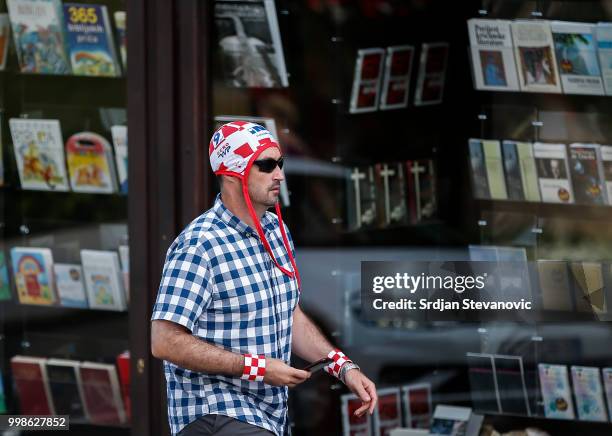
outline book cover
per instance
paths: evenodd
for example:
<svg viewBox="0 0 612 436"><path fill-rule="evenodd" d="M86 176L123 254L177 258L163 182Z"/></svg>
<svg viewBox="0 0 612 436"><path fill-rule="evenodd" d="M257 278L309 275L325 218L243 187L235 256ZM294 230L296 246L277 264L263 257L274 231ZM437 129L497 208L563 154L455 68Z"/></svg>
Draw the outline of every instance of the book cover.
<svg viewBox="0 0 612 436"><path fill-rule="evenodd" d="M408 222L407 210L406 203L404 171L401 164L392 164L380 163L374 165L376 184L376 188L378 193L377 197L380 205L378 215L380 219L380 225L384 227L397 224L404 224Z"/></svg>
<svg viewBox="0 0 612 436"><path fill-rule="evenodd" d="M570 263L570 269L574 293L574 299L576 310L579 312L594 314L598 319L604 318L608 311L607 304L606 291L604 285L602 264L598 262L577 262L575 261Z"/></svg>
<svg viewBox="0 0 612 436"><path fill-rule="evenodd" d="M404 423L405 427L416 429L428 429L429 427L432 414L431 384L427 383L406 385L402 387L402 392L404 416Z"/></svg>
<svg viewBox="0 0 612 436"><path fill-rule="evenodd" d="M608 145L601 145L600 149L602 161L603 172L606 194L609 203L608 204L612 203L612 146Z"/></svg>
<svg viewBox="0 0 612 436"><path fill-rule="evenodd" d="M131 410L130 381L130 351L125 351L117 356L116 360L118 371L122 397L125 408L126 413L126 417L129 423L131 419Z"/></svg>
<svg viewBox="0 0 612 436"><path fill-rule="evenodd" d="M374 169L371 165L366 167L354 167L348 174L347 180L348 188L348 225L349 229L371 228L376 226L377 222L377 202L374 175Z"/></svg>
<svg viewBox="0 0 612 436"><path fill-rule="evenodd" d="M608 415L611 421L612 419L612 368L602 368L602 375L604 387L608 409Z"/></svg>
<svg viewBox="0 0 612 436"><path fill-rule="evenodd" d="M127 70L127 44L126 21L126 11L115 11L114 14L115 27L117 32L117 37L123 69L125 73Z"/></svg>
<svg viewBox="0 0 612 436"><path fill-rule="evenodd" d="M0 373L0 413L5 414L8 412L7 403L7 397L6 392L4 388L4 384L3 377Z"/></svg>
<svg viewBox="0 0 612 436"><path fill-rule="evenodd" d="M90 308L95 309L112 310L121 311L126 310L126 304L125 295L118 254L112 251L90 250L81 250L81 260L83 268L88 299Z"/></svg>
<svg viewBox="0 0 612 436"><path fill-rule="evenodd" d="M0 250L0 301L6 301L12 299L11 290L11 286L9 276L7 259L5 255L4 250Z"/></svg>
<svg viewBox="0 0 612 436"><path fill-rule="evenodd" d="M568 375L567 367L563 365L556 365L539 363L538 368L542 397L544 404L544 411L546 418L563 419L574 419L574 410Z"/></svg>
<svg viewBox="0 0 612 436"><path fill-rule="evenodd" d="M529 92L561 93L561 87L557 69L557 65L552 34L549 22L541 20L516 20L511 25L519 80L520 90Z"/></svg>
<svg viewBox="0 0 612 436"><path fill-rule="evenodd" d="M502 141L502 148L503 162L508 198L512 200L519 201L525 200L525 194L523 188L521 168L517 145L515 141Z"/></svg>
<svg viewBox="0 0 612 436"><path fill-rule="evenodd" d="M64 146L59 120L29 119L9 119L9 123L13 144L14 152L22 189L37 190L47 190L68 191L69 187L65 165Z"/></svg>
<svg viewBox="0 0 612 436"><path fill-rule="evenodd" d="M119 425L126 423L126 417L121 397L121 393L116 370L114 365L84 362L79 367L83 396L90 422L94 424L103 425Z"/></svg>
<svg viewBox="0 0 612 436"><path fill-rule="evenodd" d="M478 139L469 139L468 146L469 146L470 172L473 194L474 198L481 199L490 199L491 197L487 173L484 150L482 140Z"/></svg>
<svg viewBox="0 0 612 436"><path fill-rule="evenodd" d="M128 149L127 126L111 126L111 132L115 153L116 165L119 184L119 191L124 194L128 194Z"/></svg>
<svg viewBox="0 0 612 436"><path fill-rule="evenodd" d="M510 25L510 20L476 19L469 19L468 26L473 72L475 83L475 88L481 90L514 91L519 90Z"/></svg>
<svg viewBox="0 0 612 436"><path fill-rule="evenodd" d="M430 435L433 436L444 435L461 436L465 436L470 418L472 414L471 408L444 405L442 404L438 404L435 409L432 422L430 428Z"/></svg>
<svg viewBox="0 0 612 436"><path fill-rule="evenodd" d="M505 301L511 301L520 302L522 298L526 301L532 301L532 296L529 270L526 251L525 247L514 247L496 246L498 264L497 269L497 274L499 281L499 290L501 295Z"/></svg>
<svg viewBox="0 0 612 436"><path fill-rule="evenodd" d="M55 411L49 387L45 363L46 359L37 357L15 356L11 358L11 370L14 383L19 401L19 414L24 415L54 415Z"/></svg>
<svg viewBox="0 0 612 436"><path fill-rule="evenodd" d="M446 72L448 60L449 44L445 42L439 42L435 43L423 43L421 47L421 52L415 97L415 105L418 106L438 104L442 102L444 89Z"/></svg>
<svg viewBox="0 0 612 436"><path fill-rule="evenodd" d="M69 264L57 263L54 266L56 288L61 305L66 307L87 308L88 305L83 278L83 274L81 266L77 264Z"/></svg>
<svg viewBox="0 0 612 436"><path fill-rule="evenodd" d="M122 274L123 284L125 290L126 296L126 303L129 303L130 297L130 277L129 254L129 245L120 245L118 248L120 262Z"/></svg>
<svg viewBox="0 0 612 436"><path fill-rule="evenodd" d="M604 88L597 53L597 47L594 35L596 26L594 24L552 21L551 26L559 72L564 93L573 94L604 95Z"/></svg>
<svg viewBox="0 0 612 436"><path fill-rule="evenodd" d="M542 305L542 310L563 311L573 311L573 301L568 274L567 265L566 261L554 260L538 260L537 265Z"/></svg>
<svg viewBox="0 0 612 436"><path fill-rule="evenodd" d="M604 173L601 155L600 146L596 144L583 144L575 143L570 145L569 152L569 162L570 172L575 200L577 204L598 205L608 204L607 193L604 184Z"/></svg>
<svg viewBox="0 0 612 436"><path fill-rule="evenodd" d="M84 405L80 379L79 374L79 362L73 360L55 359L50 359L46 361L46 369L49 383L50 391L55 409L55 413L59 415L69 415L72 422L84 422L86 417L86 413Z"/></svg>
<svg viewBox="0 0 612 436"><path fill-rule="evenodd" d="M600 66L605 92L608 96L612 94L612 23L606 22L599 22L596 27L596 40L598 57L599 57Z"/></svg>
<svg viewBox="0 0 612 436"><path fill-rule="evenodd" d="M6 65L7 55L9 50L10 30L10 26L9 15L6 13L2 13L0 16L0 70L6 70Z"/></svg>
<svg viewBox="0 0 612 436"><path fill-rule="evenodd" d="M383 389L379 389L376 393L378 396L378 402L374 411L374 436L389 436L392 430L402 426L402 420L400 388L387 388Z"/></svg>
<svg viewBox="0 0 612 436"><path fill-rule="evenodd" d="M533 144L528 142L512 141L503 141L506 142L514 142L518 156L521 175L522 188L525 200L530 201L537 202L541 201L539 186L539 183L533 149Z"/></svg>
<svg viewBox="0 0 612 436"><path fill-rule="evenodd" d="M536 142L534 145L534 155L538 176L542 202L563 203L574 203L574 196L571 184L567 153L565 144L548 144Z"/></svg>
<svg viewBox="0 0 612 436"><path fill-rule="evenodd" d="M67 140L66 147L67 165L72 189L76 192L99 193L111 193L115 192L115 173L112 158L112 149L108 141L100 135L90 132L82 132L73 135Z"/></svg>
<svg viewBox="0 0 612 436"><path fill-rule="evenodd" d="M522 358L519 356L494 355L493 360L499 396L500 405L502 413L529 416L531 416L526 385Z"/></svg>
<svg viewBox="0 0 612 436"><path fill-rule="evenodd" d="M72 69L73 75L115 77L121 74L113 40L111 25L106 6L94 4L64 3L63 8L67 49Z"/></svg>
<svg viewBox="0 0 612 436"><path fill-rule="evenodd" d="M379 107L382 110L405 108L408 104L410 80L414 54L414 47L409 45L403 45L401 46L391 46L386 48L385 68L381 99Z"/></svg>
<svg viewBox="0 0 612 436"><path fill-rule="evenodd" d="M371 425L371 415L366 413L359 417L355 416L355 412L361 407L362 403L360 399L355 394L345 394L341 396L341 404L343 436L372 436Z"/></svg>
<svg viewBox="0 0 612 436"><path fill-rule="evenodd" d="M11 261L13 269L13 276L15 281L18 297L21 304L48 305L56 304L57 300L54 289L53 264L53 259L51 250L47 248L23 247L13 247L11 250Z"/></svg>
<svg viewBox="0 0 612 436"><path fill-rule="evenodd" d="M601 382L599 368L595 367L575 366L571 366L572 383L576 402L576 410L578 415L578 419L585 421L593 421L606 422L608 418L606 411L606 407L604 403L602 383Z"/></svg>
<svg viewBox="0 0 612 436"><path fill-rule="evenodd" d="M504 174L500 142L496 140L469 139L470 161L472 171L471 175L475 198L488 199L507 199L506 184Z"/></svg>
<svg viewBox="0 0 612 436"><path fill-rule="evenodd" d="M6 0L16 49L20 66L22 72L29 73L54 74L70 74L70 66L65 52L60 0Z"/></svg>
<svg viewBox="0 0 612 436"><path fill-rule="evenodd" d="M495 368L492 355L488 354L474 353L466 353L468 369L468 376L470 384L470 393L474 410L480 412L501 413L501 406L499 400L498 386L496 377Z"/></svg>
<svg viewBox="0 0 612 436"><path fill-rule="evenodd" d="M429 159L419 159L406 161L406 177L408 205L408 211L410 218L410 222L414 224L420 222L433 219L436 216L438 207L437 198L437 184L435 166L433 160Z"/></svg>
<svg viewBox="0 0 612 436"><path fill-rule="evenodd" d="M350 103L349 113L360 113L376 111L379 104L381 85L383 62L385 51L381 48L358 49L354 73Z"/></svg>
<svg viewBox="0 0 612 436"><path fill-rule="evenodd" d="M288 87L289 84L276 12L274 0L217 0L214 7L214 16L218 39L220 68L226 85L233 87L252 87L271 88Z"/></svg>

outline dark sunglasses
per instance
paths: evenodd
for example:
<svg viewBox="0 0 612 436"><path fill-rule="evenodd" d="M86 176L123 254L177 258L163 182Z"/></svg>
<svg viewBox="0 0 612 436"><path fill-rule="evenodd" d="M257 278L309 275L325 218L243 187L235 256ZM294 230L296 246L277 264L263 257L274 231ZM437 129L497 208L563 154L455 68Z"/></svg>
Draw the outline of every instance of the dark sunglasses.
<svg viewBox="0 0 612 436"><path fill-rule="evenodd" d="M257 166L261 172L266 173L272 173L277 166L282 169L284 162L282 157L277 160L270 158L256 160L252 163Z"/></svg>

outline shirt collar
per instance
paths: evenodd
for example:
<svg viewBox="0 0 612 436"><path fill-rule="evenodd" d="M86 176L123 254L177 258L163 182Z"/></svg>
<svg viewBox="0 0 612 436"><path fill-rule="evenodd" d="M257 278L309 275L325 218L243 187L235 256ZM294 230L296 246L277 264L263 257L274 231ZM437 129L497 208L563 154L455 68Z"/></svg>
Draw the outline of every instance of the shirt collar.
<svg viewBox="0 0 612 436"><path fill-rule="evenodd" d="M235 215L224 205L221 199L221 194L218 193L213 208L218 218L228 225L246 236L258 236L256 231ZM261 218L262 227L267 235L270 231L274 230L274 222L269 217L267 213Z"/></svg>

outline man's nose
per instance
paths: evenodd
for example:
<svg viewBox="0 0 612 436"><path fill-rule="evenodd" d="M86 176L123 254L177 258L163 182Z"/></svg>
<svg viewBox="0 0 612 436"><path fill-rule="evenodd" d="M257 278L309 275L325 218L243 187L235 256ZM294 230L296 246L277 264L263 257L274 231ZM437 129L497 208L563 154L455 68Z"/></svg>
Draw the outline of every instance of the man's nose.
<svg viewBox="0 0 612 436"><path fill-rule="evenodd" d="M280 181L284 180L284 173L282 169L277 166L276 166L273 173L273 179L276 180Z"/></svg>

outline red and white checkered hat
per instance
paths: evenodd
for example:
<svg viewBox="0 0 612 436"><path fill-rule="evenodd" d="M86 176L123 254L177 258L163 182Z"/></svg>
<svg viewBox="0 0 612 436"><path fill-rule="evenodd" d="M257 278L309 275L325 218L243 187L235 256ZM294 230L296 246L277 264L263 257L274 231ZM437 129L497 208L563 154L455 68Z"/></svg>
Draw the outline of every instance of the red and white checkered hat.
<svg viewBox="0 0 612 436"><path fill-rule="evenodd" d="M281 266L275 258L261 226L260 217L256 216L248 191L248 176L251 170L253 163L264 150L275 147L282 151L277 141L269 131L259 124L246 121L233 121L223 125L215 131L209 144L209 155L211 167L216 175L224 175L238 178L241 180L244 199L259 236L265 248L276 266L285 274L298 280L298 289L300 285L300 279L284 227L279 204L276 203L275 208L279 223L284 245L289 257L293 271L287 269Z"/></svg>

